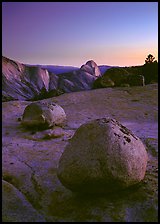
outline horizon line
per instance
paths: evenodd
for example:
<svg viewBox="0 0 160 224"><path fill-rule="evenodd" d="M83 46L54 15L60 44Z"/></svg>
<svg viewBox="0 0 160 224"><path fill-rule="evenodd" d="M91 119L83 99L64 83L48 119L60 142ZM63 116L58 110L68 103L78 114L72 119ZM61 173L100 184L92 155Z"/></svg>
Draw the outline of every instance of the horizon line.
<svg viewBox="0 0 160 224"><path fill-rule="evenodd" d="M38 63L34 64L30 63L25 62L27 63L21 61L21 60L14 59L10 57L2 55L2 57L9 58L7 59L12 60L25 65L36 66L57 66L70 67L74 67L79 68L83 65L87 63L85 63L79 66L75 65L70 65L54 64L44 64ZM90 59L85 62L92 60L98 65L96 66L103 66L118 67L128 67L137 66L141 66L145 64L144 62L144 64L128 65L117 65L101 64L97 64L95 60L91 59ZM156 60L157 62L159 61L157 60Z"/></svg>

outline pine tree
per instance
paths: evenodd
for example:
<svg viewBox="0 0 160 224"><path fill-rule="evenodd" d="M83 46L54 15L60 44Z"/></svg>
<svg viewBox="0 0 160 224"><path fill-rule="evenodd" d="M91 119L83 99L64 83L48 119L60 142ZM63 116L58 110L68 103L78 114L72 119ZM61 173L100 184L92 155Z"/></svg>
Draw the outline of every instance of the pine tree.
<svg viewBox="0 0 160 224"><path fill-rule="evenodd" d="M155 61L155 57L151 54L149 54L145 60L145 63L143 67L143 73L145 74L143 74L145 78L145 84L149 84L153 82L158 82L158 63L156 59Z"/></svg>

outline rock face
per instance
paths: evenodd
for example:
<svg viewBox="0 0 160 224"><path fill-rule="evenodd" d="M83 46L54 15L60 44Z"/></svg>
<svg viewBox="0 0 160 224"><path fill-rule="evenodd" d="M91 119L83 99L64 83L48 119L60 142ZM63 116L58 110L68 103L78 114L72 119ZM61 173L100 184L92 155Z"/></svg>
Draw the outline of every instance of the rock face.
<svg viewBox="0 0 160 224"><path fill-rule="evenodd" d="M40 67L36 66L28 66L15 61L9 59L5 57L2 57L2 95L3 101L12 100L37 100L43 98L47 98L48 95L51 91L53 89L57 90L57 79L58 79L56 75L52 73L50 73L45 69L41 69ZM57 95L59 95L54 92L55 93L51 96Z"/></svg>
<svg viewBox="0 0 160 224"><path fill-rule="evenodd" d="M103 119L97 119L83 125L78 129L68 145L66 147L60 159L57 175L63 185L73 191L92 193L107 193L128 187L138 183L144 178L146 169L148 156L144 146L140 139L133 134L130 130L123 126L116 120L108 118Z"/></svg>
<svg viewBox="0 0 160 224"><path fill-rule="evenodd" d="M59 77L59 89L63 91L64 92L74 92L79 91L92 89L93 85L93 83L97 78L97 77L101 75L101 73L96 63L92 60L90 60L84 65L82 65L80 69L69 73L60 74Z"/></svg>
<svg viewBox="0 0 160 224"><path fill-rule="evenodd" d="M84 65L81 66L81 70L91 74L97 77L101 76L101 73L99 68L96 63L92 60L89 61Z"/></svg>
<svg viewBox="0 0 160 224"><path fill-rule="evenodd" d="M71 72L57 75L51 72L38 66L28 66L15 61L9 59L5 57L2 57L2 97L3 101L18 100L38 100L55 96L59 95L66 92L72 92L91 89L94 82L97 78L101 74L99 68L93 60L89 61L79 69Z"/></svg>
<svg viewBox="0 0 160 224"><path fill-rule="evenodd" d="M66 119L66 115L62 107L54 103L50 104L42 103L31 103L25 108L22 119L22 125L26 127L39 127L43 129L51 127L55 125L59 126L63 126L65 123Z"/></svg>

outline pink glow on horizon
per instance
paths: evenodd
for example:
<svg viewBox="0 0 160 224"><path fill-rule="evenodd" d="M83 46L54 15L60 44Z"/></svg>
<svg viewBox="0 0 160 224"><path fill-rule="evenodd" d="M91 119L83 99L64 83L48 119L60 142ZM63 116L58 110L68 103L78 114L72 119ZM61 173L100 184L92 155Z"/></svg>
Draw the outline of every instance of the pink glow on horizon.
<svg viewBox="0 0 160 224"><path fill-rule="evenodd" d="M98 65L106 65L125 66L140 65L144 64L145 59L148 54L153 54L158 60L158 2L2 2L2 55L26 64L61 65L75 66L79 67L87 61L91 59L95 61Z"/></svg>

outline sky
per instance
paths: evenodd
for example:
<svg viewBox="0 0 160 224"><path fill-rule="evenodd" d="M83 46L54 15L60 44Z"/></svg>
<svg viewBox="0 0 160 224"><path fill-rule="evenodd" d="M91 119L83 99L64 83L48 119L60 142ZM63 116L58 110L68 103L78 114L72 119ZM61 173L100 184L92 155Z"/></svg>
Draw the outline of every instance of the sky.
<svg viewBox="0 0 160 224"><path fill-rule="evenodd" d="M150 52L158 60L158 2L2 2L2 55L26 64L59 65L68 65L80 67L83 64L92 59L99 65L131 66L144 64L145 59Z"/></svg>

